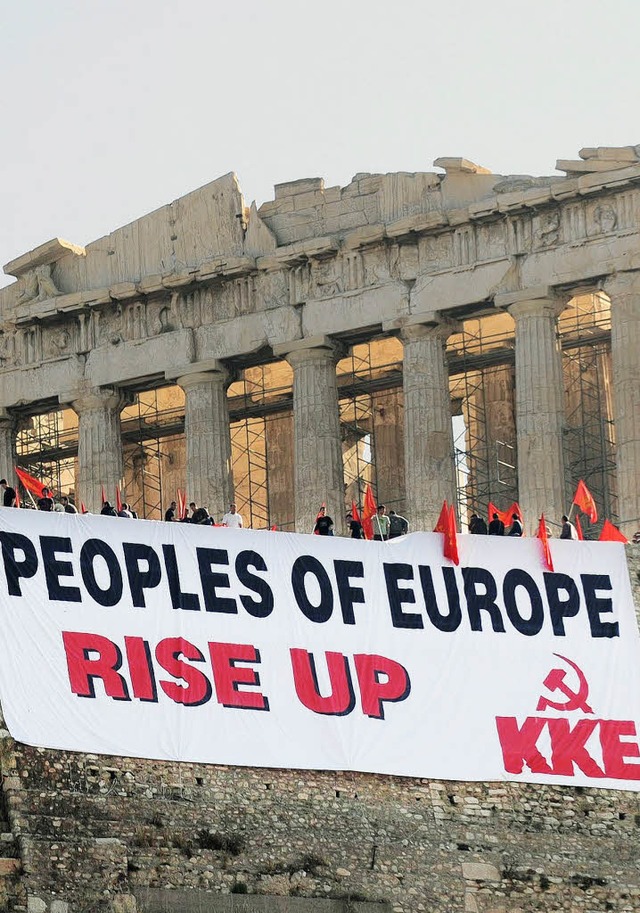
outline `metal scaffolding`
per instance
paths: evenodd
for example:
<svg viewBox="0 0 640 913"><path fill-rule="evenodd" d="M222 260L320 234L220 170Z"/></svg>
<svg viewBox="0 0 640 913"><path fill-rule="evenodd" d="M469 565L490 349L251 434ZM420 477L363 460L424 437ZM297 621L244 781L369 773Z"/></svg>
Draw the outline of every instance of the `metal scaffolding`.
<svg viewBox="0 0 640 913"><path fill-rule="evenodd" d="M472 510L485 514L490 500L504 508L517 498L517 485L513 371L515 352L513 323L505 313L468 317L447 344L460 518L464 527ZM610 366L610 307L605 295L587 295L574 298L559 320L566 403L566 488L568 505L579 478L584 479L605 515L616 521L615 440L612 414ZM279 528L293 528L293 469L278 465L279 460L293 464L292 375L287 363L273 362L245 368L229 389L233 472L237 506L249 525L262 529L277 521ZM345 502L362 505L366 485L371 484L376 498L382 471L402 476L402 353L400 343L387 337L355 343L336 367L345 476ZM162 517L165 501L175 498L175 485L185 486L184 403L159 389L138 392L133 404L124 410L121 421L128 501L141 517ZM56 410L32 417L17 437L18 464L56 490L73 494L78 431L75 415ZM389 401L399 413L391 430L383 411ZM278 485L271 492L269 478L279 471ZM394 440L398 450L397 463L392 464ZM397 510L402 499L395 501L382 493Z"/></svg>

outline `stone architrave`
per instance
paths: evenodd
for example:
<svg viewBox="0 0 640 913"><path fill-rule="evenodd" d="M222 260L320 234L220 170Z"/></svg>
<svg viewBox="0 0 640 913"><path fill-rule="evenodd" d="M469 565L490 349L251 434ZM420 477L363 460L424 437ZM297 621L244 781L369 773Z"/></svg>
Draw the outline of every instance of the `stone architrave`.
<svg viewBox="0 0 640 913"><path fill-rule="evenodd" d="M217 369L185 374L177 378L177 382L185 393L185 426L187 461L186 483L188 501L195 501L198 506L206 507L216 522L220 522L234 496L231 455L230 425L227 398L227 388L232 379L228 371L220 364Z"/></svg>
<svg viewBox="0 0 640 913"><path fill-rule="evenodd" d="M315 337L274 347L275 354L284 356L293 369L294 458L295 472L295 515L297 532L312 533L320 505L325 502L327 513L333 518L335 534L342 533L344 526L344 479L336 371L336 363L342 353L337 345L327 337Z"/></svg>
<svg viewBox="0 0 640 913"><path fill-rule="evenodd" d="M455 462L453 436L451 402L445 347L447 338L460 328L454 323L433 318L404 327L400 334L404 347L403 364L404 416L404 447L406 494L406 514L413 530L431 531L437 522L444 500L456 504Z"/></svg>
<svg viewBox="0 0 640 913"><path fill-rule="evenodd" d="M122 486L124 473L120 421L120 413L126 402L122 394L117 388L95 388L82 393L70 402L78 417L78 492L76 496L78 503L83 502L90 512L99 514L101 507L101 493L103 485L107 500L114 504L116 488Z"/></svg>
<svg viewBox="0 0 640 913"><path fill-rule="evenodd" d="M611 349L613 372L613 389L619 521L621 530L630 538L640 525L640 272L619 272L605 283L605 289L611 300Z"/></svg>
<svg viewBox="0 0 640 913"><path fill-rule="evenodd" d="M0 410L0 477L7 479L9 486L16 487L15 469L16 461L16 445L17 423L15 417L5 410Z"/></svg>
<svg viewBox="0 0 640 913"><path fill-rule="evenodd" d="M515 323L515 375L516 397L517 452L519 503L528 529L533 530L542 513L551 524L560 524L562 515L568 508L565 479L564 442L565 417L563 373L557 330L557 318L567 304L569 296L556 296L550 288L523 291L496 297L496 305L507 308Z"/></svg>

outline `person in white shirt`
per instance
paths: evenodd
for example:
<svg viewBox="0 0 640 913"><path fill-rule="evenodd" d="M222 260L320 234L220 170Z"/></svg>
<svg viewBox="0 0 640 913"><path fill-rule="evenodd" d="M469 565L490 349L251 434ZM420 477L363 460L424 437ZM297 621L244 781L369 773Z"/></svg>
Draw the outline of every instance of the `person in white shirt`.
<svg viewBox="0 0 640 913"><path fill-rule="evenodd" d="M222 517L222 524L227 527L236 529L243 528L243 520L241 515L237 511L236 504L232 502L229 506L229 511Z"/></svg>

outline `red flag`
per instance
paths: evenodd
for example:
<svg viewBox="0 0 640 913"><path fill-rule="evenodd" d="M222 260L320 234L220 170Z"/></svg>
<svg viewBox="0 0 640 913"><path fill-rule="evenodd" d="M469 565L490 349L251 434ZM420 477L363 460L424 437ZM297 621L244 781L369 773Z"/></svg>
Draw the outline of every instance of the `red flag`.
<svg viewBox="0 0 640 913"><path fill-rule="evenodd" d="M444 557L450 559L454 564L459 565L459 557L457 543L457 536L456 519L454 505L450 504L448 514L448 527L445 533L444 550Z"/></svg>
<svg viewBox="0 0 640 913"><path fill-rule="evenodd" d="M444 534L444 544L443 551L444 557L452 561L457 565L459 564L459 558L457 544L457 534L455 512L454 504L449 505L445 499L437 522L434 531Z"/></svg>
<svg viewBox="0 0 640 913"><path fill-rule="evenodd" d="M186 494L186 490L178 488L177 493L178 520L185 520L187 511Z"/></svg>
<svg viewBox="0 0 640 913"><path fill-rule="evenodd" d="M35 478L18 467L15 467L17 477L26 489L39 497L43 497L43 490L48 487Z"/></svg>
<svg viewBox="0 0 640 913"><path fill-rule="evenodd" d="M21 506L21 501L18 488L16 487L15 492L16 490L15 504L15 508L20 508Z"/></svg>
<svg viewBox="0 0 640 913"><path fill-rule="evenodd" d="M548 570L554 571L552 559L548 539L548 534L544 514L542 514L539 523L537 536L541 541L544 561Z"/></svg>
<svg viewBox="0 0 640 913"><path fill-rule="evenodd" d="M352 500L352 504L351 515L353 520L357 522L361 522L360 516L357 505L355 500Z"/></svg>
<svg viewBox="0 0 640 913"><path fill-rule="evenodd" d="M270 531L278 531L278 528L276 524L275 524L270 527Z"/></svg>
<svg viewBox="0 0 640 913"><path fill-rule="evenodd" d="M576 505L581 511L589 517L590 523L596 523L598 517L596 505L594 500L583 480L579 480L572 503Z"/></svg>
<svg viewBox="0 0 640 913"><path fill-rule="evenodd" d="M121 493L119 487L120 486L116 486L115 493L115 502L116 512L119 513L122 511L122 504Z"/></svg>
<svg viewBox="0 0 640 913"><path fill-rule="evenodd" d="M370 484L368 484L365 493L362 520L362 525L365 538L369 540L373 539L373 518L377 512L377 505L373 495L372 489Z"/></svg>
<svg viewBox="0 0 640 913"><path fill-rule="evenodd" d="M449 510L447 501L445 500L442 507L438 520L435 527L433 531L442 533L446 534L448 524L449 520Z"/></svg>
<svg viewBox="0 0 640 913"><path fill-rule="evenodd" d="M489 502L488 509L488 517L489 523L493 518L493 514L496 513L501 521L508 527L512 524L513 514L517 514L522 523L522 514L518 502L513 502L507 510L503 511L499 509L491 502Z"/></svg>
<svg viewBox="0 0 640 913"><path fill-rule="evenodd" d="M610 541L621 542L626 544L629 540L622 534L620 530L607 519L605 519L599 538L599 541Z"/></svg>
<svg viewBox="0 0 640 913"><path fill-rule="evenodd" d="M81 501L81 513L83 514L87 514L88 512L88 511L83 501Z"/></svg>
<svg viewBox="0 0 640 913"><path fill-rule="evenodd" d="M579 519L579 517L576 513L575 520L575 525L577 536L578 541L584 541L584 537L583 533Z"/></svg>
<svg viewBox="0 0 640 913"><path fill-rule="evenodd" d="M101 502L103 506L107 501L104 485L102 485L101 488Z"/></svg>

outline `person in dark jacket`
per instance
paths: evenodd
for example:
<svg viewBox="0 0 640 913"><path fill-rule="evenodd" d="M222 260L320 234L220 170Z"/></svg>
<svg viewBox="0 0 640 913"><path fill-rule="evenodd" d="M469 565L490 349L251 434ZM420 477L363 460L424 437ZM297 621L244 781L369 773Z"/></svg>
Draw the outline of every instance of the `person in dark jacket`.
<svg viewBox="0 0 640 913"><path fill-rule="evenodd" d="M111 505L109 501L105 501L100 512L101 515L106 516L110 516L117 517L117 512L113 506Z"/></svg>
<svg viewBox="0 0 640 913"><path fill-rule="evenodd" d="M522 537L523 533L523 529L521 521L518 515L515 512L512 516L512 522L511 526L509 530L508 536L513 537Z"/></svg>
<svg viewBox="0 0 640 913"><path fill-rule="evenodd" d="M470 534L479 535L487 535L488 531L487 525L483 518L474 513L471 517L469 525L469 530Z"/></svg>
<svg viewBox="0 0 640 913"><path fill-rule="evenodd" d="M498 514L494 512L493 516L488 528L488 534L496 536L504 536L505 532L505 526L503 521L499 518Z"/></svg>

